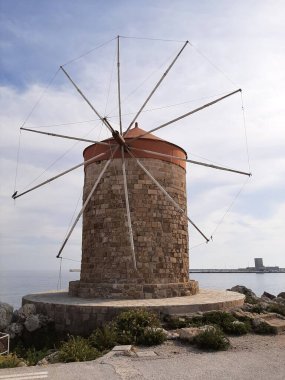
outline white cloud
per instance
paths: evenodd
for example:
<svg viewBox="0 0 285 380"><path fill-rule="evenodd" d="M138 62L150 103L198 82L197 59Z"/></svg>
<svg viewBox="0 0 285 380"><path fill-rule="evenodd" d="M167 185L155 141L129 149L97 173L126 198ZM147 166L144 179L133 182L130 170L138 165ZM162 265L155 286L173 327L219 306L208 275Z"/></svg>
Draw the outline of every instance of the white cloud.
<svg viewBox="0 0 285 380"><path fill-rule="evenodd" d="M237 83L242 85L244 92L245 114L253 176L217 231L213 243L195 248L191 254L192 267L246 266L256 256L261 256L268 265L285 266L281 240L284 227L284 162L285 140L283 99L285 76L283 67L284 53L281 42L284 38L281 2L230 3L224 1L216 10L209 4L179 1L175 2L148 3L144 8L128 2L109 11L113 16L112 33L170 37L184 40L188 38ZM20 252L23 258L16 265L31 265L34 259L40 257L40 265L54 267L53 258L65 234L83 183L82 169L17 200L15 207L10 197L13 191L19 127L44 88L38 79L29 81L25 74L22 79L28 86L19 88L16 81L2 85L1 141L3 156L1 171L3 181L1 186L2 232L1 245L7 265L11 265ZM236 95L210 108L159 131L157 135L182 146L192 159L202 160L208 159L222 165L247 171L247 160L240 97ZM188 101L189 103L174 107L143 113L139 119L140 127L150 129L236 88L227 79L189 46L146 109ZM123 104L123 114L136 111L182 44L121 39L122 99L142 84ZM241 187L245 178L204 168L189 166L188 171L189 213L203 231L211 233ZM46 171L37 181L42 181L81 161L84 144L76 144L72 150L74 142L22 132L18 184L19 191L41 174L54 161L67 150L71 149L65 156ZM111 44L66 67L67 70L100 111L104 113L109 85L111 93L106 113L117 114L116 87L116 67L113 63L115 46ZM97 44L93 41L109 40L111 31L105 27L98 29L93 25L77 24L71 35L52 44L55 30L48 29L31 39L35 26L26 28L24 34L20 34L17 25L9 23L5 25L18 41L22 39L36 49L40 42L45 52L54 52L45 61L37 56L37 66L49 67L52 59L54 67L64 58L75 56ZM25 126L32 127L97 119L63 75L59 72L54 83L45 94ZM97 139L107 138L108 134L98 121L84 124L59 126L40 130ZM68 256L80 257L80 225L68 247ZM68 30L74 17L72 9L68 8L64 26ZM191 246L202 242L201 238L190 229ZM10 60L14 66L17 59L23 60L23 52L15 53ZM129 12L127 22L122 22L126 4ZM132 115L126 115L123 119L126 124L131 120ZM140 17L133 21L132 16L139 13ZM87 12L81 8L83 16ZM115 117L112 122L119 123ZM161 71L156 70L163 64Z"/></svg>

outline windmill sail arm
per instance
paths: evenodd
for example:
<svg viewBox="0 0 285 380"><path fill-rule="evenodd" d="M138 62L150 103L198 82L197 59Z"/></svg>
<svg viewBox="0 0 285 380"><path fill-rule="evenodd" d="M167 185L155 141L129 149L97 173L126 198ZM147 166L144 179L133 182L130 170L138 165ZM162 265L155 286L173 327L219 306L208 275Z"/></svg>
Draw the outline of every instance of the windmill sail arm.
<svg viewBox="0 0 285 380"><path fill-rule="evenodd" d="M109 152L109 150L105 150L107 151L100 154L73 167L69 169L64 171L53 177L52 177L45 181L23 192L18 194L17 190L12 196L13 199L15 199L28 193L55 180L60 177L86 164L89 164L95 161L99 158L104 156L105 154Z"/></svg>
<svg viewBox="0 0 285 380"><path fill-rule="evenodd" d="M75 220L66 237L56 257L59 258L73 231L80 218L87 206L99 183L101 179L112 160L112 158L110 158L106 163L103 168L98 177L91 190L80 211Z"/></svg>
<svg viewBox="0 0 285 380"><path fill-rule="evenodd" d="M203 237L206 241L207 242L209 242L210 239L205 236L205 235L192 220L188 217L186 213L169 194L160 184L137 158L129 151L130 155L135 159L137 163L140 167L154 183L164 194L169 200L178 210L180 212L185 215L188 220L191 224Z"/></svg>
<svg viewBox="0 0 285 380"><path fill-rule="evenodd" d="M88 99L83 93L70 76L62 66L60 66L61 71L62 70L69 80L79 93L86 102L99 118L109 130L113 135L114 130L110 124L106 119L107 118L103 118L91 103Z"/></svg>
<svg viewBox="0 0 285 380"><path fill-rule="evenodd" d="M146 132L141 135L134 138L135 139L130 140L130 143L148 134L156 131L167 126L176 122L193 114L198 112L227 98L237 93L243 91L240 89L237 90L232 92L228 94L216 99L213 101L208 103L180 116L165 123L157 127L150 130L151 131Z"/></svg>
<svg viewBox="0 0 285 380"><path fill-rule="evenodd" d="M121 97L120 72L120 40L118 35L117 38L117 79L118 97L119 115L120 134L121 136L122 134L122 122L121 103Z"/></svg>
<svg viewBox="0 0 285 380"><path fill-rule="evenodd" d="M78 137L64 135L47 132L40 131L32 129L24 128L22 126L21 130L27 131L40 134L46 135L54 137L58 137L62 138L75 140L84 142L100 144L101 145L110 145L110 144L98 141L91 140L82 138L76 138Z"/></svg>
<svg viewBox="0 0 285 380"><path fill-rule="evenodd" d="M124 188L125 198L126 204L127 218L129 233L130 242L134 267L135 270L137 270L137 266L136 259L134 244L134 240L132 227L130 210L128 193L127 180L125 165L124 151L124 147L122 145L121 149L122 155L122 166L123 178Z"/></svg>
<svg viewBox="0 0 285 380"><path fill-rule="evenodd" d="M190 163L197 165L203 166L219 170L227 171L239 174L250 176L253 174L251 173L237 170L212 164L210 164L198 161L182 158L183 157L174 156L150 150L148 150L136 148L129 146L129 149L139 151L164 157L166 157Z"/></svg>
<svg viewBox="0 0 285 380"><path fill-rule="evenodd" d="M147 98L131 122L127 129L125 133L129 131L129 130L132 126L148 102L167 75L175 63L186 46L189 42L190 41L186 41L185 43L176 56L167 69L158 82Z"/></svg>

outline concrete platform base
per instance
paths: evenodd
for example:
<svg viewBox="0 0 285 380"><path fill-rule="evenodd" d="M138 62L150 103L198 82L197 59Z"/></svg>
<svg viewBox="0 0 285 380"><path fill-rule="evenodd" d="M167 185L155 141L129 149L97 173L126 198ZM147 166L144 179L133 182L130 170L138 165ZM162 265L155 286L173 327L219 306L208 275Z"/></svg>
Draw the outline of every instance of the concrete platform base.
<svg viewBox="0 0 285 380"><path fill-rule="evenodd" d="M234 292L226 291L201 289L198 294L190 296L155 299L114 300L110 299L87 299L71 296L67 292L61 291L52 291L44 293L31 294L23 297L22 304L31 303L35 304L37 312L45 314L54 319L56 331L67 331L73 334L90 334L96 327L101 326L107 322L112 320L121 312L128 309L141 308L147 309L156 312L161 316L166 314L172 315L193 313L199 311L224 310L240 306L244 303L244 295Z"/></svg>

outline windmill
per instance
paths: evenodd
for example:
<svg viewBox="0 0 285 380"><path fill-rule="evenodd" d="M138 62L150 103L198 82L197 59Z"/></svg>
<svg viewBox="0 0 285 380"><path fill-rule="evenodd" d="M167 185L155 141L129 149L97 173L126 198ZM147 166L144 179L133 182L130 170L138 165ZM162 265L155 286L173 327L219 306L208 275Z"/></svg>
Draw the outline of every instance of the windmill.
<svg viewBox="0 0 285 380"><path fill-rule="evenodd" d="M83 99L111 134L111 138L101 141L88 140L83 138L39 131L22 127L21 130L57 137L92 143L84 152L84 161L29 189L20 193L16 192L11 196L14 200L81 167L85 170L83 205L59 250L56 258L60 257L79 219L83 216L81 280L70 283L69 294L82 297L131 298L158 298L188 295L198 293L198 282L189 280L188 235L188 222L194 227L207 243L211 237L205 234L187 214L185 170L186 163L203 166L213 169L226 171L247 176L251 173L187 158L186 152L180 147L170 142L158 138L152 133L188 117L241 92L241 88L217 98L147 131L138 126L137 120L186 47L190 42L185 42L127 126L122 124L120 66L120 37L117 36L117 92L119 116L119 130L116 130L111 121L93 105L76 83L64 66L59 67Z"/></svg>

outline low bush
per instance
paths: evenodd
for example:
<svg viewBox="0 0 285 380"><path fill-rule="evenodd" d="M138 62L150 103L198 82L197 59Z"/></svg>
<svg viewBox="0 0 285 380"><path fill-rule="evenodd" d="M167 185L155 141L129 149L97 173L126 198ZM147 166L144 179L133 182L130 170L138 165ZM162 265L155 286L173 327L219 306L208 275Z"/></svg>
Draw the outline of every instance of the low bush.
<svg viewBox="0 0 285 380"><path fill-rule="evenodd" d="M166 335L161 328L147 328L143 331L145 332L140 336L138 340L138 344L149 346L162 344L166 339Z"/></svg>
<svg viewBox="0 0 285 380"><path fill-rule="evenodd" d="M220 326L222 328L226 325L236 320L230 313L222 311L212 311L204 313L203 318L204 325L205 324L211 324Z"/></svg>
<svg viewBox="0 0 285 380"><path fill-rule="evenodd" d="M0 369L7 368L12 368L17 367L22 360L19 358L18 358L16 354L10 354L6 355L0 355Z"/></svg>
<svg viewBox="0 0 285 380"><path fill-rule="evenodd" d="M239 322L232 314L224 311L211 311L205 313L202 315L197 315L190 317L186 316L182 318L178 317L174 317L168 316L166 323L168 328L170 325L172 328L193 327L200 327L206 325L211 325L219 327L223 331L228 334L235 335L241 335L245 334L251 330L251 324L248 320Z"/></svg>
<svg viewBox="0 0 285 380"><path fill-rule="evenodd" d="M193 342L198 348L217 351L223 350L227 350L230 346L230 344L229 340L223 333L220 329L216 328L209 328L199 334L195 337Z"/></svg>
<svg viewBox="0 0 285 380"><path fill-rule="evenodd" d="M41 350L39 350L34 347L33 346L28 348L24 346L22 342L18 342L18 344L12 348L13 352L16 356L23 358L27 365L31 366L35 365L48 354L48 349L45 348Z"/></svg>
<svg viewBox="0 0 285 380"><path fill-rule="evenodd" d="M68 341L62 343L59 350L59 360L62 362L77 362L93 360L99 357L100 355L99 351L95 348L91 346L88 340L78 336L76 337L70 335Z"/></svg>
<svg viewBox="0 0 285 380"><path fill-rule="evenodd" d="M274 303L272 303L268 305L267 310L267 311L279 314L285 316L285 306L280 304Z"/></svg>
<svg viewBox="0 0 285 380"><path fill-rule="evenodd" d="M90 343L92 347L94 347L98 350L103 352L104 351L112 349L118 342L118 337L117 330L114 324L108 324L102 328L98 328L90 335L89 340Z"/></svg>
<svg viewBox="0 0 285 380"><path fill-rule="evenodd" d="M249 311L253 313L257 313L259 314L263 312L263 309L261 305L259 304L255 304L251 306Z"/></svg>
<svg viewBox="0 0 285 380"><path fill-rule="evenodd" d="M246 295L245 299L245 303L252 304L252 305L260 303L259 302L259 300L250 295Z"/></svg>
<svg viewBox="0 0 285 380"><path fill-rule="evenodd" d="M191 327L200 327L206 324L208 324L209 323L205 320L203 315L196 315L192 317L188 320L188 326Z"/></svg>
<svg viewBox="0 0 285 380"><path fill-rule="evenodd" d="M177 329L187 327L189 326L189 322L183 317L178 317L167 315L166 315L163 320L164 324L167 329Z"/></svg>
<svg viewBox="0 0 285 380"><path fill-rule="evenodd" d="M33 347L29 349L28 349L24 355L22 355L22 356L27 364L29 366L33 366L35 365L47 355L47 350L37 350Z"/></svg>
<svg viewBox="0 0 285 380"><path fill-rule="evenodd" d="M267 335L272 335L276 334L276 330L271 326L266 323L267 322L260 321L259 323L255 324L253 324L253 329L256 334Z"/></svg>
<svg viewBox="0 0 285 380"><path fill-rule="evenodd" d="M164 335L160 329L161 325L158 316L155 314L142 309L135 309L133 310L129 310L120 314L116 319L116 327L118 335L118 342L122 344L140 344L145 345L158 344L158 342L163 341Z"/></svg>
<svg viewBox="0 0 285 380"><path fill-rule="evenodd" d="M250 328L247 323L239 321L234 321L229 323L228 323L223 326L223 331L228 334L232 335L236 335L238 336L247 334L250 330Z"/></svg>

